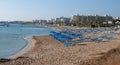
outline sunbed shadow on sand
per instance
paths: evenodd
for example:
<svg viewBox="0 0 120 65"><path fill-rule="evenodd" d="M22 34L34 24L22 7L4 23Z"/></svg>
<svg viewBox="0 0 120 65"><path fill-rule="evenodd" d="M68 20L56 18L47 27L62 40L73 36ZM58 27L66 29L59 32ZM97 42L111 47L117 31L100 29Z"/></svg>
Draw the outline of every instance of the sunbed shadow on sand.
<svg viewBox="0 0 120 65"><path fill-rule="evenodd" d="M6 62L11 61L11 59L1 58L0 61L2 63Z"/></svg>
<svg viewBox="0 0 120 65"><path fill-rule="evenodd" d="M88 44L75 42L74 43L72 46L87 46ZM95 43L100 44L104 42L111 42L108 40L104 40L104 41L98 43L98 42ZM88 41L92 43L94 41Z"/></svg>
<svg viewBox="0 0 120 65"><path fill-rule="evenodd" d="M77 44L71 45L74 46L87 46L87 44L75 43Z"/></svg>
<svg viewBox="0 0 120 65"><path fill-rule="evenodd" d="M101 41L104 42L111 42L109 41Z"/></svg>
<svg viewBox="0 0 120 65"><path fill-rule="evenodd" d="M79 46L87 46L87 44L76 44Z"/></svg>

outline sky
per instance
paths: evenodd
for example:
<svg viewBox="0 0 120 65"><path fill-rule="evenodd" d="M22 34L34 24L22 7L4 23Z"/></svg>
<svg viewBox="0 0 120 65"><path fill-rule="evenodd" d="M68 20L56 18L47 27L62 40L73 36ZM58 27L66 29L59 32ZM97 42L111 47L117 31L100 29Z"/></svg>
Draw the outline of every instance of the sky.
<svg viewBox="0 0 120 65"><path fill-rule="evenodd" d="M22 21L28 21L38 19L49 19L63 16L68 17L69 17L74 14L86 15L95 14L101 15L101 16L106 14L110 15L114 17L119 17L120 15L120 6L119 8L120 4L119 5L120 1L120 0L0 0L0 21L15 21L13 20Z"/></svg>

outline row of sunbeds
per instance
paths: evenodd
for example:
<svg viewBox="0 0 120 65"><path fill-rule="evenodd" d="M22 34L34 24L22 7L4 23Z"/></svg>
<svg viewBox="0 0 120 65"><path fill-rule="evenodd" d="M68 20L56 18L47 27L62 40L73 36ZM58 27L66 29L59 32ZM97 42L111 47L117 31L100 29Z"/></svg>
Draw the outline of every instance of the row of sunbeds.
<svg viewBox="0 0 120 65"><path fill-rule="evenodd" d="M57 31L53 31L49 32L52 33L50 35L54 38L59 41L65 46L71 46L75 44L77 42L87 42L91 41L99 43L103 41L104 39L108 39L109 40L114 38L114 34L115 34L113 30L109 28L94 28L96 29L89 28L85 28L73 29L67 28L69 29L66 29L62 31L56 32Z"/></svg>

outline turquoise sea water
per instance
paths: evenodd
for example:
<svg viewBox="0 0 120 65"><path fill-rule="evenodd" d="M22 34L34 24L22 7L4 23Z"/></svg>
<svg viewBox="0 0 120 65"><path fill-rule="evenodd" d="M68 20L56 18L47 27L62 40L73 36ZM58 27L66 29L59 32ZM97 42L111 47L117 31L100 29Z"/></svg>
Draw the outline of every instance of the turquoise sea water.
<svg viewBox="0 0 120 65"><path fill-rule="evenodd" d="M10 56L18 52L24 48L28 43L28 41L24 39L25 37L30 36L46 35L48 35L53 29L46 27L42 26L32 25L28 24L30 25L20 24L10 24L10 26L6 27L8 26L0 26L0 58L5 58Z"/></svg>

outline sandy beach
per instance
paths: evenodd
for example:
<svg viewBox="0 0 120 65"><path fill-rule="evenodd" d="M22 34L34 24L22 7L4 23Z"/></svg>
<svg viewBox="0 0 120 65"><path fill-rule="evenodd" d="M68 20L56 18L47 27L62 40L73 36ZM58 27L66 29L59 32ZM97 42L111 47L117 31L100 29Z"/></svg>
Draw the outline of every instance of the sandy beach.
<svg viewBox="0 0 120 65"><path fill-rule="evenodd" d="M12 59L5 62L0 62L0 65L109 65L113 63L109 63L115 60L117 57L117 59L120 58L118 51L119 52L118 46L119 48L120 44L119 42L120 42L119 38L120 38L118 35L115 35L115 38L111 40L106 40L102 42L98 43L94 42L87 42L77 43L73 46L70 46L66 47L62 45L62 43L56 40L52 37L48 35L44 36L35 36L27 38L30 42L31 44L29 46L24 52L19 54ZM114 58L115 59L110 59L110 58ZM112 52L112 53L109 52L113 51Z"/></svg>

